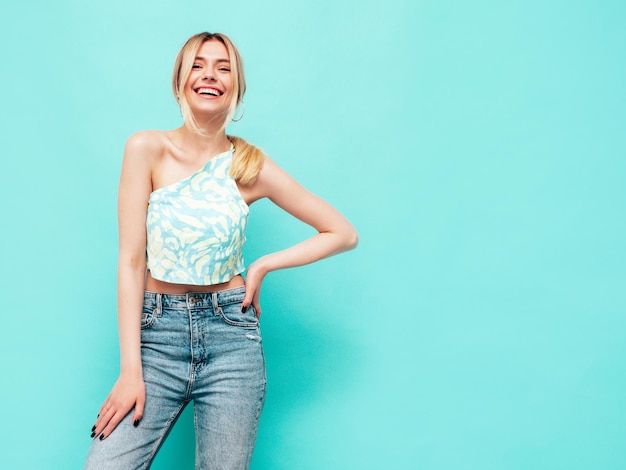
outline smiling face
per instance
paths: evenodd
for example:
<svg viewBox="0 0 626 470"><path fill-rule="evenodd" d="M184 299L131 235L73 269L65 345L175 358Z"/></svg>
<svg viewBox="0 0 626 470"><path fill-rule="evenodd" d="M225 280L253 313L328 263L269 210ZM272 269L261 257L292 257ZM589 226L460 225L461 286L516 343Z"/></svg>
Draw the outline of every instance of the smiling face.
<svg viewBox="0 0 626 470"><path fill-rule="evenodd" d="M225 34L203 32L190 37L180 50L175 62L172 78L172 90L180 107L186 126L195 132L203 133L201 121L223 116L223 130L232 118L245 93L246 85L241 56L232 41Z"/></svg>
<svg viewBox="0 0 626 470"><path fill-rule="evenodd" d="M206 115L224 114L224 118L229 110L233 94L233 77L229 54L225 45L217 39L204 41L198 50L189 75L184 88L184 93L190 109L196 118Z"/></svg>

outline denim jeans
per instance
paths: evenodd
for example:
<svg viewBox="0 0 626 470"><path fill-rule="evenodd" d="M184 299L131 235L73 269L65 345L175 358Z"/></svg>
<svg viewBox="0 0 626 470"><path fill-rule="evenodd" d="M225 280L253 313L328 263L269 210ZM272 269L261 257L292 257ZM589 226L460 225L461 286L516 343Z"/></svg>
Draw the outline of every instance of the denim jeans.
<svg viewBox="0 0 626 470"><path fill-rule="evenodd" d="M248 468L255 443L259 419L264 402L266 385L265 364L258 322L253 306L242 314L241 305L245 292L245 286L213 293L190 293L183 296L145 292L141 323L141 351L146 394L144 414L138 426L132 426L132 410L108 437L101 441L96 437L93 441L84 468L102 470L111 469L128 470L149 468L157 452L186 405L193 400L196 447L196 469L242 470Z"/></svg>

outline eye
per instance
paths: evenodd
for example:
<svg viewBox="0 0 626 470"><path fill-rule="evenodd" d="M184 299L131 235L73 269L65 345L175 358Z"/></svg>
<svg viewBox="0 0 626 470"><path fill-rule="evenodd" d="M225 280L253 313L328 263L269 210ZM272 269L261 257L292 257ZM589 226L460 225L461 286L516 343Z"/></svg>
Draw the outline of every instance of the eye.
<svg viewBox="0 0 626 470"><path fill-rule="evenodd" d="M226 67L221 67L219 70L223 72L229 72L231 71L230 68Z"/></svg>
<svg viewBox="0 0 626 470"><path fill-rule="evenodd" d="M197 64L195 64L192 66L192 70L193 69L197 70L201 68L201 65Z"/></svg>

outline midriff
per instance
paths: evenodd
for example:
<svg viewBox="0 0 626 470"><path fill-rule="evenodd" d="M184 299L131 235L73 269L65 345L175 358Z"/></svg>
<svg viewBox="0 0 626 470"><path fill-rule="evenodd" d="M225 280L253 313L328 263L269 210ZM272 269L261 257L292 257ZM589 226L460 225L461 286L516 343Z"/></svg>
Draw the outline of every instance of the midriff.
<svg viewBox="0 0 626 470"><path fill-rule="evenodd" d="M146 278L146 291L155 292L165 294L184 294L194 292L214 292L244 286L245 282L241 275L237 275L227 282L210 285L199 285L177 284L165 282L152 278L151 274L148 270Z"/></svg>

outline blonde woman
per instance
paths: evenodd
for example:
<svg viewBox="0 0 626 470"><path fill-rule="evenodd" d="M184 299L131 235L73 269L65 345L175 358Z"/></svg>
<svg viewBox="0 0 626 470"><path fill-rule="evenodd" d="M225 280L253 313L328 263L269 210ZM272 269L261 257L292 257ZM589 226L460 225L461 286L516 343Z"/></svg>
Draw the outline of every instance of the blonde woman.
<svg viewBox="0 0 626 470"><path fill-rule="evenodd" d="M247 469L251 458L265 395L266 376L259 324L261 312L259 296L263 279L271 271L307 264L355 247L358 238L355 229L337 210L301 186L258 149L242 139L226 135L225 128L239 109L246 88L241 57L230 39L222 34L203 33L192 36L181 49L175 63L172 86L185 121L181 127L170 131L143 131L130 136L125 148L119 190L118 318L121 356L121 374L101 407L91 433L93 439L85 469L148 469L161 445L186 405L193 401L196 436L196 468ZM244 233L250 204L264 197L318 231L314 236L284 250L264 255L245 268L242 256Z"/></svg>

